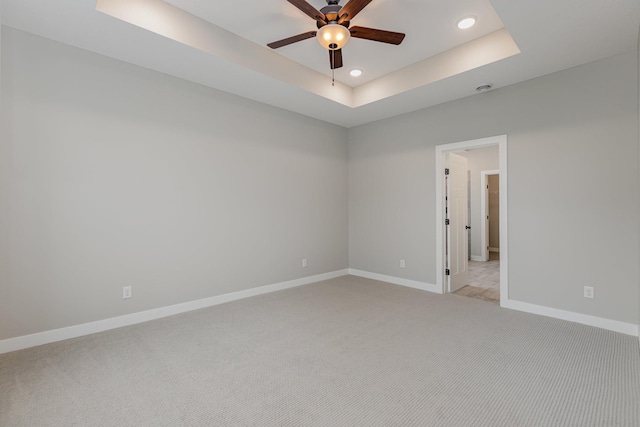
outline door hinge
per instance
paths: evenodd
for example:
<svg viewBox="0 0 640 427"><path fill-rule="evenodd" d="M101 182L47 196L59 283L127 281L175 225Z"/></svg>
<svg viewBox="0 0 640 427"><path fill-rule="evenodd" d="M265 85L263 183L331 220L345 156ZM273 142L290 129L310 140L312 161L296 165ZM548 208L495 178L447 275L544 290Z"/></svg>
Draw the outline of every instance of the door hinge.
<svg viewBox="0 0 640 427"><path fill-rule="evenodd" d="M450 276L450 270L448 269L445 270L445 275L448 276Z"/></svg>
<svg viewBox="0 0 640 427"><path fill-rule="evenodd" d="M449 219L445 219L445 225L450 225L450 220Z"/></svg>
<svg viewBox="0 0 640 427"><path fill-rule="evenodd" d="M445 175L449 175L450 171L450 170L449 168L445 168Z"/></svg>

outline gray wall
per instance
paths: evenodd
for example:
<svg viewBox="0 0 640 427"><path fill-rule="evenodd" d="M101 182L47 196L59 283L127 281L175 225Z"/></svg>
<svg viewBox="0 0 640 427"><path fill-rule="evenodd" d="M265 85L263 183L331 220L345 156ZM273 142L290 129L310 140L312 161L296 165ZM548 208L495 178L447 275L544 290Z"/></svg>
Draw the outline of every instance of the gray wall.
<svg viewBox="0 0 640 427"><path fill-rule="evenodd" d="M430 283L436 283L435 242L435 145L503 134L508 134L509 297L514 300L637 324L639 315L638 230L639 175L638 145L637 52L631 52L512 86L355 128L349 129L349 248L350 268ZM595 286L595 300L583 299L584 285ZM406 269L397 268L399 258L407 259Z"/></svg>
<svg viewBox="0 0 640 427"><path fill-rule="evenodd" d="M470 175L470 200L471 216L470 220L471 232L471 255L480 257L482 255L481 240L481 229L484 225L484 221L481 218L481 172L487 170L495 170L499 169L499 154L498 145L484 148L470 150L457 153L467 158Z"/></svg>
<svg viewBox="0 0 640 427"><path fill-rule="evenodd" d="M0 210L0 339L28 334L347 268L347 131L342 128L223 93L4 27L2 39L2 120ZM133 285L133 299L122 300L122 286ZM302 269L301 258L308 258L309 267Z"/></svg>
<svg viewBox="0 0 640 427"><path fill-rule="evenodd" d="M639 188L637 53L625 54L499 90L348 130L246 100L3 27L2 42L2 123L0 147L0 340L336 270L347 267L435 284L434 145L502 134L509 136L510 295L511 299L639 324ZM582 299L582 286L595 285L596 299ZM135 297L123 302L120 288L132 284ZM309 268L300 268L301 257L309 258ZM399 269L399 259L405 259L407 268Z"/></svg>

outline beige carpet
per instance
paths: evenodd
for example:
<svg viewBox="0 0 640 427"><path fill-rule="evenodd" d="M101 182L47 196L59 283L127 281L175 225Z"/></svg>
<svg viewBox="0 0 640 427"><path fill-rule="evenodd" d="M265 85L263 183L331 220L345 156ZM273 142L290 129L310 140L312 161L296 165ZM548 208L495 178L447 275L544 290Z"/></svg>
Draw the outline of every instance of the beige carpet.
<svg viewBox="0 0 640 427"><path fill-rule="evenodd" d="M640 354L637 338L572 323L501 309L494 304L454 295L442 296L356 277L346 277L248 299L125 328L0 356L0 426L512 426L640 426Z"/></svg>

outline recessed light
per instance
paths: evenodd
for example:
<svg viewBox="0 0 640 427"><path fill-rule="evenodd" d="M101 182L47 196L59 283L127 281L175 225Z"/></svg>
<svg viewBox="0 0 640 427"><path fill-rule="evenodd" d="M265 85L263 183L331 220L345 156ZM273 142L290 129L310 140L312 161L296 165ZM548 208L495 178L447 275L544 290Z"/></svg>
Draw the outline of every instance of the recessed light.
<svg viewBox="0 0 640 427"><path fill-rule="evenodd" d="M468 29L475 25L476 21L476 17L471 16L463 18L459 21L458 21L457 25L459 29Z"/></svg>
<svg viewBox="0 0 640 427"><path fill-rule="evenodd" d="M482 92L486 92L492 89L493 85L489 83L490 84L485 84L481 85L476 88L476 91L482 93Z"/></svg>
<svg viewBox="0 0 640 427"><path fill-rule="evenodd" d="M362 75L363 71L360 69L353 69L350 71L350 75L353 77L358 77Z"/></svg>

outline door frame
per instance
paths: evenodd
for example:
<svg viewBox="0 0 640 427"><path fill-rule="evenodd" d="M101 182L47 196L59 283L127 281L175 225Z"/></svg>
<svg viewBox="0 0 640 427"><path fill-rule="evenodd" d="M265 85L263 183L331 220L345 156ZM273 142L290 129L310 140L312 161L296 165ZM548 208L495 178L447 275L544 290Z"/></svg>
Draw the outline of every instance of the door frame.
<svg viewBox="0 0 640 427"><path fill-rule="evenodd" d="M500 306L506 306L508 299L508 247L507 182L507 134L497 136L439 145L435 146L436 176L436 274L438 292L442 294L446 293L445 267L445 258L446 244L444 224L445 212L445 193L444 188L445 182L444 177L445 153L498 145L499 149L499 156L500 214L500 245L501 251L500 258Z"/></svg>
<svg viewBox="0 0 640 427"><path fill-rule="evenodd" d="M487 188L488 182L488 176L501 174L499 170L486 170L481 172L481 178L480 182L481 186L481 210L480 223L483 224L481 231L481 242L482 254L481 254L483 261L488 261L489 257L488 243L489 237L487 233L488 222L486 218L488 214L488 192ZM499 223L498 227L500 227Z"/></svg>

